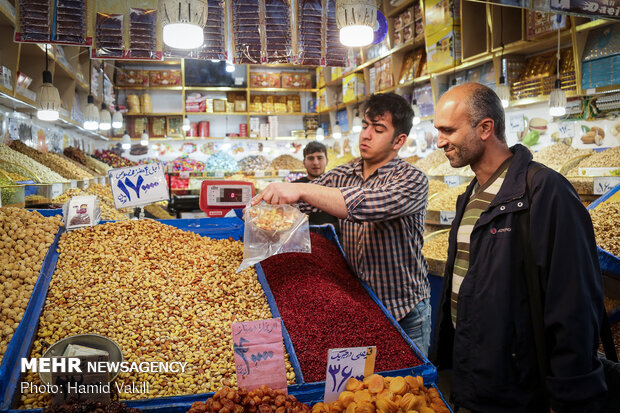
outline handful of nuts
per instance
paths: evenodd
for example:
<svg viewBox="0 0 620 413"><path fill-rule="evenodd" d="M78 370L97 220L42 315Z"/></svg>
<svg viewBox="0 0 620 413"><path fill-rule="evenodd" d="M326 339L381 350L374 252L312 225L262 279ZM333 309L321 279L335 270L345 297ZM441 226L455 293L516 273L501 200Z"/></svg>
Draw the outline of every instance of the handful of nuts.
<svg viewBox="0 0 620 413"><path fill-rule="evenodd" d="M293 225L301 215L300 211L293 207L287 206L276 206L262 203L247 210L252 222L257 227L267 231L285 231L291 228Z"/></svg>
<svg viewBox="0 0 620 413"><path fill-rule="evenodd" d="M605 132L602 128L598 127L592 127L588 132L581 136L581 141L585 144L596 144L597 146L601 146L603 142L605 136Z"/></svg>
<svg viewBox="0 0 620 413"><path fill-rule="evenodd" d="M361 382L355 378L350 378L346 384L346 390L339 395L338 400L330 403L318 403L313 406L312 413L338 413L342 412L369 413L381 412L388 413L406 412L433 413L447 413L449 410L436 389L425 387L421 376L393 377L384 377L376 374L367 377Z"/></svg>

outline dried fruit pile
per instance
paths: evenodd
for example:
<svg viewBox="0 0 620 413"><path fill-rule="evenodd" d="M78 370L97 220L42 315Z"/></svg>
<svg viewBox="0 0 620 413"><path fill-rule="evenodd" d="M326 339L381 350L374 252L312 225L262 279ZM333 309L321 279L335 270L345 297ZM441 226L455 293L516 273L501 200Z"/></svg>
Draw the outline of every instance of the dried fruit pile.
<svg viewBox="0 0 620 413"><path fill-rule="evenodd" d="M141 413L142 410L135 408L129 408L124 404L117 401L113 401L107 404L99 401L78 401L74 399L69 399L67 402L59 406L50 407L42 409L42 413L111 413Z"/></svg>
<svg viewBox="0 0 620 413"><path fill-rule="evenodd" d="M319 235L311 233L312 253L295 253L275 255L261 263L285 325L291 337L306 382L325 381L327 353L330 348L377 346L376 371L387 371L416 366L422 364L399 333L391 324L351 271L336 245Z"/></svg>
<svg viewBox="0 0 620 413"><path fill-rule="evenodd" d="M374 374L361 381L351 377L346 384L346 390L341 393L336 401L327 404L319 403L313 406L312 413L353 412L367 413L382 412L388 413L405 412L434 413L446 413L450 411L435 388L426 388L421 376L393 377L385 377Z"/></svg>
<svg viewBox="0 0 620 413"><path fill-rule="evenodd" d="M308 405L300 403L295 396L287 395L282 390L273 390L265 386L249 392L242 390L231 389L230 387L225 387L215 393L212 398L208 399L205 403L201 402L194 402L188 411L188 413L218 412L223 413L264 413L268 412L283 413L310 413L310 409Z"/></svg>

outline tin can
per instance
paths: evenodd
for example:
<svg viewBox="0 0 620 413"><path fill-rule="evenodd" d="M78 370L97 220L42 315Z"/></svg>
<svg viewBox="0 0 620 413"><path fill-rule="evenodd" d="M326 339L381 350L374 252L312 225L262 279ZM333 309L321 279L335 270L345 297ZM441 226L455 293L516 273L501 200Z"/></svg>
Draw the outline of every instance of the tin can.
<svg viewBox="0 0 620 413"><path fill-rule="evenodd" d="M188 136L191 137L197 137L198 135L198 124L194 122L193 121L190 125L190 129L188 132Z"/></svg>
<svg viewBox="0 0 620 413"><path fill-rule="evenodd" d="M209 122L207 121L200 121L198 125L198 130L199 134L198 136L202 138L205 137L209 137L210 135L209 126Z"/></svg>
<svg viewBox="0 0 620 413"><path fill-rule="evenodd" d="M246 123L241 123L239 126L240 136L242 137L246 137L248 136L247 131L248 133L248 124Z"/></svg>

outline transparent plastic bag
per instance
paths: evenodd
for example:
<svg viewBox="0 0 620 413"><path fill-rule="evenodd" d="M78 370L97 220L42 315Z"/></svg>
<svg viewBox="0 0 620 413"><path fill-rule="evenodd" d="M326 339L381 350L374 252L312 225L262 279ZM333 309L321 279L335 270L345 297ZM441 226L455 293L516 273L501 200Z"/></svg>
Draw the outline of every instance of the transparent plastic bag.
<svg viewBox="0 0 620 413"><path fill-rule="evenodd" d="M97 197L93 195L89 195L87 196L75 196L66 201L63 205L63 219L67 230L71 230L97 225L101 220L101 216L100 203Z"/></svg>
<svg viewBox="0 0 620 413"><path fill-rule="evenodd" d="M308 217L296 208L290 205L272 205L262 202L253 207L247 205L244 214L245 227L244 232L244 253L243 260L237 272L249 267L271 256L284 253L292 252L311 253L311 244L310 239Z"/></svg>

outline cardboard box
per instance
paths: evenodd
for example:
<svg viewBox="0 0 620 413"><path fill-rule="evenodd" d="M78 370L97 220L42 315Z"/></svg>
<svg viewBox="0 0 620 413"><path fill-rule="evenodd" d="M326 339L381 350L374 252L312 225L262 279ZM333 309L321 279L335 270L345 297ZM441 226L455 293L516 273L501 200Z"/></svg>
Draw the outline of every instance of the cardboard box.
<svg viewBox="0 0 620 413"><path fill-rule="evenodd" d="M181 86L181 74L180 70L169 70L171 71L163 70L152 70L148 71L149 79L149 86Z"/></svg>
<svg viewBox="0 0 620 413"><path fill-rule="evenodd" d="M391 55L374 64L376 71L375 78L375 91L380 92L393 86L392 64L391 59Z"/></svg>
<svg viewBox="0 0 620 413"><path fill-rule="evenodd" d="M331 80L334 80L341 77L342 75L342 68L340 67L332 67L331 70Z"/></svg>
<svg viewBox="0 0 620 413"><path fill-rule="evenodd" d="M425 31L427 38L436 33L449 27L456 26L460 26L460 1L452 0L428 0L425 5Z"/></svg>
<svg viewBox="0 0 620 413"><path fill-rule="evenodd" d="M281 75L281 84L283 88L312 88L312 76L310 73L296 72L283 72Z"/></svg>
<svg viewBox="0 0 620 413"><path fill-rule="evenodd" d="M357 100L356 99L365 95L365 86L364 77L363 73L354 73L349 75L344 78L342 86L343 90L343 102L345 103Z"/></svg>
<svg viewBox="0 0 620 413"><path fill-rule="evenodd" d="M561 15L561 22L558 24L556 19L558 15L551 13L547 13L538 11L528 10L526 16L526 39L531 40L557 33L558 27L563 30L570 26L570 21L566 15Z"/></svg>
<svg viewBox="0 0 620 413"><path fill-rule="evenodd" d="M255 72L250 74L250 87L255 88L277 88L281 87L280 78L280 73L264 72Z"/></svg>
<svg viewBox="0 0 620 413"><path fill-rule="evenodd" d="M327 91L326 87L321 89L320 88L317 94L318 105L317 110L320 111L326 110L328 108L327 101Z"/></svg>
<svg viewBox="0 0 620 413"><path fill-rule="evenodd" d="M432 73L459 64L461 58L460 27L456 26L455 32L452 32L452 27L448 27L428 37L427 42L427 70Z"/></svg>
<svg viewBox="0 0 620 413"><path fill-rule="evenodd" d="M325 84L325 68L323 67L317 67L316 70L317 88L323 87Z"/></svg>

